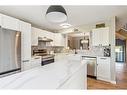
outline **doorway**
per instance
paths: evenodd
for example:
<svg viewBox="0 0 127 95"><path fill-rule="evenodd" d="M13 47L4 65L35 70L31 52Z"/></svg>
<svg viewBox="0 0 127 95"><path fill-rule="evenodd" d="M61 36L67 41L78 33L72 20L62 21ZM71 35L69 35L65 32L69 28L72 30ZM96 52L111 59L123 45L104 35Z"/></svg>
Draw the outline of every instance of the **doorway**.
<svg viewBox="0 0 127 95"><path fill-rule="evenodd" d="M115 53L116 62L123 63L125 62L126 58L126 41L125 40L117 39L116 40Z"/></svg>

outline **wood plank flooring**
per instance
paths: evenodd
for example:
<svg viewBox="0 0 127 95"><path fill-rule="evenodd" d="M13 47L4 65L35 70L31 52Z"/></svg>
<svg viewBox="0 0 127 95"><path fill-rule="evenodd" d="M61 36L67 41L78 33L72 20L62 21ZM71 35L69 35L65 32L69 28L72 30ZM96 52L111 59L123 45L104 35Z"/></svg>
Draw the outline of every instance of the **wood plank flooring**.
<svg viewBox="0 0 127 95"><path fill-rule="evenodd" d="M108 90L115 89L123 89L127 90L127 64L125 63L126 64L122 63L116 63L116 80L117 84L115 84L117 85L106 82L94 79L90 78L87 79L87 83L88 87L87 85L88 90L90 89L94 90L97 89L110 89Z"/></svg>

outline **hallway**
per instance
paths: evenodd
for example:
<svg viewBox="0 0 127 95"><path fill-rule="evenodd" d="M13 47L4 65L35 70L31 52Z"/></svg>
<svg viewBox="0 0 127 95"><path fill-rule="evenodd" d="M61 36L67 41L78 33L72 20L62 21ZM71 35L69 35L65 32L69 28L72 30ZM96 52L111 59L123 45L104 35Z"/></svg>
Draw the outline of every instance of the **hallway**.
<svg viewBox="0 0 127 95"><path fill-rule="evenodd" d="M117 77L116 75L117 84L120 89L127 89L127 64L122 63L124 64L120 63L116 63L116 69L117 75L116 73Z"/></svg>
<svg viewBox="0 0 127 95"><path fill-rule="evenodd" d="M88 87L88 91L90 89L94 89L92 90L97 89L110 89L108 90L113 89L126 89L127 91L127 64L121 63L116 63L116 80L117 84L116 85L106 82L98 80L92 79L93 78L88 78L87 83Z"/></svg>

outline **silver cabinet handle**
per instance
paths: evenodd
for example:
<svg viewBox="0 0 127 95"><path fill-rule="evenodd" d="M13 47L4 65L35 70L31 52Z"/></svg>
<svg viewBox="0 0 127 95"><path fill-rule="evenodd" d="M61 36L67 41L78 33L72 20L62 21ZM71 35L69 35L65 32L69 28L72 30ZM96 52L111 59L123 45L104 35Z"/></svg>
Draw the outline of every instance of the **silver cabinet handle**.
<svg viewBox="0 0 127 95"><path fill-rule="evenodd" d="M99 58L102 59L106 60L108 58Z"/></svg>
<svg viewBox="0 0 127 95"><path fill-rule="evenodd" d="M36 59L41 59L39 58L33 58Z"/></svg>
<svg viewBox="0 0 127 95"><path fill-rule="evenodd" d="M31 60L24 60L21 62L29 62Z"/></svg>

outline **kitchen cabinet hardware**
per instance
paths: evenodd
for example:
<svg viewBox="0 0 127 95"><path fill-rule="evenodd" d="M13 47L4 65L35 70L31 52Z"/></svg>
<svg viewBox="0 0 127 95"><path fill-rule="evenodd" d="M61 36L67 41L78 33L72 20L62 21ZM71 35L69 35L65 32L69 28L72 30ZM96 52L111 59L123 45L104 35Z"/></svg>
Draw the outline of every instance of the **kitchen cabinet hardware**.
<svg viewBox="0 0 127 95"><path fill-rule="evenodd" d="M29 62L31 60L24 60L21 62Z"/></svg>

